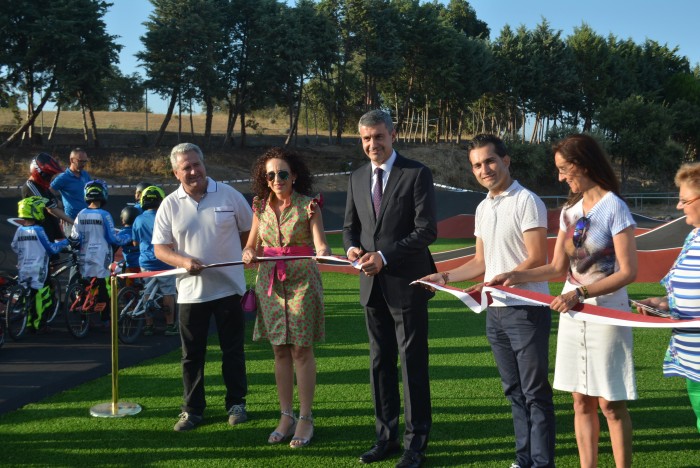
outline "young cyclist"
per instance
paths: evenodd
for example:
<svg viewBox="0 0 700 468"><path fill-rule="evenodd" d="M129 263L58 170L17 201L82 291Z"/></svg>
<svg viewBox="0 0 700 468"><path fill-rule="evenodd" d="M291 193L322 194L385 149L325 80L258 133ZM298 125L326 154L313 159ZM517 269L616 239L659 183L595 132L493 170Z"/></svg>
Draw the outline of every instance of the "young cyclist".
<svg viewBox="0 0 700 468"><path fill-rule="evenodd" d="M136 273L140 272L139 258L140 252L139 247L130 243L122 247L122 251L125 261L125 272ZM122 229L120 232L133 238L132 231L132 227L136 218L141 214L141 211L134 206L129 205L123 208L120 214ZM131 282L127 279L126 283L130 286Z"/></svg>
<svg viewBox="0 0 700 468"><path fill-rule="evenodd" d="M68 240L64 239L56 242L51 242L40 224L45 218L46 199L38 196L33 196L22 199L18 204L18 217L23 220L23 225L18 228L14 236L11 246L18 258L18 276L20 282L26 282L32 290L32 294L35 299L34 307L30 307L30 314L28 318L28 330L41 334L48 333L52 330L45 324L44 311L50 309L53 304L53 296L47 283L49 264L49 257L60 252L62 248L68 246Z"/></svg>
<svg viewBox="0 0 700 468"><path fill-rule="evenodd" d="M174 268L155 257L152 241L156 212L165 196L162 188L155 186L149 186L142 193L140 201L144 213L137 217L133 226L133 243L139 247L140 251L139 263L142 271L156 271ZM163 295L163 303L165 311L166 326L165 335L170 336L179 334L179 327L174 322L176 284L175 275L155 278ZM154 331L153 318L147 316L144 335L153 335Z"/></svg>
<svg viewBox="0 0 700 468"><path fill-rule="evenodd" d="M111 246L122 246L131 242L131 236L127 233L116 231L112 216L102 207L107 203L108 193L106 182L99 180L91 180L84 186L84 199L88 207L80 211L76 217L71 236L71 241L79 244L78 264L81 276L85 280L90 280L96 295L94 310L102 313L102 320L106 322L109 318L109 308L107 307L109 299L106 278L110 276L110 271L109 267L113 260L113 251Z"/></svg>
<svg viewBox="0 0 700 468"><path fill-rule="evenodd" d="M138 209L140 215L143 211L140 201L142 193L146 188L153 185L149 182L144 182L142 181L137 184L135 188L134 199L135 197L135 202L133 206Z"/></svg>

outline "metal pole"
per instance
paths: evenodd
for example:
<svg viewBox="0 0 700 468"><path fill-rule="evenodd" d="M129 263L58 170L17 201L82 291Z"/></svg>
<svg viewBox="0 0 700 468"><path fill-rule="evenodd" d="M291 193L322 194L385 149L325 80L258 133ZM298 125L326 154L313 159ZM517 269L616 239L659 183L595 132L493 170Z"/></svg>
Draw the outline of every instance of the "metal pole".
<svg viewBox="0 0 700 468"><path fill-rule="evenodd" d="M110 304L111 306L111 333L112 343L111 350L112 372L112 401L108 403L104 403L93 406L90 410L91 415L97 417L122 417L128 415L133 415L139 413L142 408L136 403L123 402L119 403L118 394L118 320L119 316L118 311L118 290L117 277L113 274L110 278L111 294Z"/></svg>

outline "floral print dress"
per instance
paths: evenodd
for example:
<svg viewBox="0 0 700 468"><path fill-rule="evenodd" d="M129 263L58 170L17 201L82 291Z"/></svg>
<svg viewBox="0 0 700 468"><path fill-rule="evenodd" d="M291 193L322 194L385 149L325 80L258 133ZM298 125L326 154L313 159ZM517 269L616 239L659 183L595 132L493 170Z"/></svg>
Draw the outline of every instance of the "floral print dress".
<svg viewBox="0 0 700 468"><path fill-rule="evenodd" d="M308 347L325 339L325 327L323 293L320 273L314 260L310 259L286 261L286 278L281 281L275 271L276 262L259 262L255 289L258 302L258 311L253 336L254 341L268 339L272 345L283 345L290 344L304 347ZM253 201L253 212L259 219L257 248L259 256L261 248L300 247L313 247L313 238L310 225L310 219L315 210L319 208L315 199L292 191L291 204L282 210L279 221L274 211L266 201L256 197Z"/></svg>

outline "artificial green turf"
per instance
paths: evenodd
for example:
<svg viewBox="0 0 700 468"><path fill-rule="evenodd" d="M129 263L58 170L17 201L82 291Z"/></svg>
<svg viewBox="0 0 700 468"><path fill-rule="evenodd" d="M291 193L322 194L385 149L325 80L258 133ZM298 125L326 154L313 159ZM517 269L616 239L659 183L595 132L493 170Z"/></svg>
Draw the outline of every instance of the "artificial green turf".
<svg viewBox="0 0 700 468"><path fill-rule="evenodd" d="M315 406L316 434L310 447L294 451L286 445L267 445L267 436L277 423L279 413L274 382L272 353L269 344L251 342L252 323L248 323L246 348L249 385L248 406L250 421L236 428L228 426L223 401L225 392L220 374L220 353L215 336L211 339L207 357L206 384L209 405L203 425L190 433L176 433L171 430L178 416L182 390L178 351L119 372L120 400L139 403L144 410L138 415L114 419L93 418L88 414L91 406L111 400L111 378L105 377L0 417L0 438L3 442L0 464L7 466L178 466L293 467L358 467L357 457L374 442L374 420L368 380L368 348L362 308L358 305L358 277L324 272L327 340L316 347L318 378ZM446 293L438 293L430 304L430 351L433 422L426 466L506 467L514 460L512 419L484 333L484 314L473 314ZM634 426L634 467L687 467L700 465L700 440L681 378L663 379L660 367L670 330L635 330L635 351L639 400L629 403ZM567 393L555 391L558 467L578 467L571 400ZM614 466L607 432L602 422L600 467ZM663 293L659 285L643 284L630 287L632 297L640 298ZM557 319L555 315L551 344L550 369L554 362ZM374 466L393 468L396 458ZM552 284L555 293L562 284Z"/></svg>

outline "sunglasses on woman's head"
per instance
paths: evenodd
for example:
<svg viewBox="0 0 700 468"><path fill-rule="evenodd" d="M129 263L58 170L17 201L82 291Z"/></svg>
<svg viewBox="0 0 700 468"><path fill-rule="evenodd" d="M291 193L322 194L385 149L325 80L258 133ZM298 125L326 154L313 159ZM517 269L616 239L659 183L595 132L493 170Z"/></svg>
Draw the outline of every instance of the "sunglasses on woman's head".
<svg viewBox="0 0 700 468"><path fill-rule="evenodd" d="M576 248L580 248L585 240L586 234L590 226L590 218L584 216L580 218L576 223L573 235L573 243Z"/></svg>
<svg viewBox="0 0 700 468"><path fill-rule="evenodd" d="M283 171L276 172L272 171L267 173L266 177L269 182L274 181L277 176L281 180L287 180L289 177L290 173L287 171L281 170Z"/></svg>

